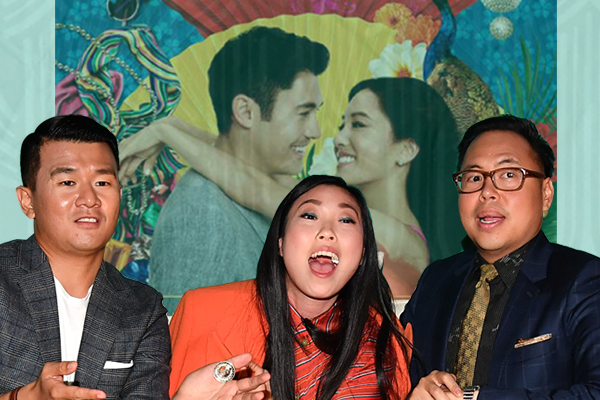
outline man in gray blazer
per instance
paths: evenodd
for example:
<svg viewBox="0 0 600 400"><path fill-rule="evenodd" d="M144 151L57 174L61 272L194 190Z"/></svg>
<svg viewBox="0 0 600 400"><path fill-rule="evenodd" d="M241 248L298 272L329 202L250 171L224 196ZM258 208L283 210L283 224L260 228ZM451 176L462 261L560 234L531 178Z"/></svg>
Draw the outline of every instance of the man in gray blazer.
<svg viewBox="0 0 600 400"><path fill-rule="evenodd" d="M17 188L17 196L24 213L34 221L34 235L27 240L17 240L0 245L0 399L164 399L168 398L170 347L167 318L161 295L149 286L124 278L113 266L103 261L104 248L114 231L119 213L121 187L117 179L119 164L117 142L114 135L91 119L81 116L58 116L44 122L24 140L21 152L21 172L24 185Z"/></svg>

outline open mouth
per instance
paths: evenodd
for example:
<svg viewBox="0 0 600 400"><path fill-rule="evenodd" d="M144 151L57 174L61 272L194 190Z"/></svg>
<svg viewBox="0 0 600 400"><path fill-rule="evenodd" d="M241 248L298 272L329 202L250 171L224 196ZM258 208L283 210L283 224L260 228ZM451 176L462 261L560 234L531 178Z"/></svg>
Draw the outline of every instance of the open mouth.
<svg viewBox="0 0 600 400"><path fill-rule="evenodd" d="M343 164L345 164L353 162L356 160L356 157L348 155L346 155L344 156L338 157L338 163Z"/></svg>
<svg viewBox="0 0 600 400"><path fill-rule="evenodd" d="M502 222L505 218L505 216L499 212L494 210L486 210L477 214L477 219L479 223L483 226L488 227L492 227Z"/></svg>
<svg viewBox="0 0 600 400"><path fill-rule="evenodd" d="M312 272L316 275L320 277L327 277L333 274L336 268L339 263L339 257L335 253L327 251L319 251L312 254L309 259L309 265Z"/></svg>
<svg viewBox="0 0 600 400"><path fill-rule="evenodd" d="M479 221L484 224L494 224L504 219L500 217L482 217L478 219L480 220Z"/></svg>
<svg viewBox="0 0 600 400"><path fill-rule="evenodd" d="M336 157L338 162L338 166L342 167L355 161L357 157L353 155L345 152L346 151L337 151L336 153Z"/></svg>
<svg viewBox="0 0 600 400"><path fill-rule="evenodd" d="M304 154L306 150L306 146L292 146L291 148L292 152L301 157L305 155Z"/></svg>
<svg viewBox="0 0 600 400"><path fill-rule="evenodd" d="M95 218L91 217L84 217L76 220L76 222L83 222L92 223L96 223L99 221Z"/></svg>
<svg viewBox="0 0 600 400"><path fill-rule="evenodd" d="M339 264L339 258L335 253L326 251L320 251L313 253L310 257L310 259L313 259L321 263L331 263L336 265Z"/></svg>

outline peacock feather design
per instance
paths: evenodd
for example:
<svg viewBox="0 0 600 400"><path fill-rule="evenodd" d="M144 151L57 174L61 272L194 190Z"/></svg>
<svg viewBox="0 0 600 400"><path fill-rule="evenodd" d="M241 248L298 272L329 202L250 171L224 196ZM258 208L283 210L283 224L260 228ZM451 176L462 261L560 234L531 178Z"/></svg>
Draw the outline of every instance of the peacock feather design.
<svg viewBox="0 0 600 400"><path fill-rule="evenodd" d="M499 115L500 111L489 87L477 73L461 60L452 54L451 49L456 33L456 24L455 19L447 0L433 0L440 12L442 21L439 31L431 44L426 54L423 68L424 78L445 100L455 117L459 134L461 138L467 128L479 121L494 116Z"/></svg>

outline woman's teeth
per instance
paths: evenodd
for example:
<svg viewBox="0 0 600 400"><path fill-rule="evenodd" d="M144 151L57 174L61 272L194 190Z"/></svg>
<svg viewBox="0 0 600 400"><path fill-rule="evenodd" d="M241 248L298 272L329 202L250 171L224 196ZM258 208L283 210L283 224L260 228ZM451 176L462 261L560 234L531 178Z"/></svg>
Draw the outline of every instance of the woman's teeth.
<svg viewBox="0 0 600 400"><path fill-rule="evenodd" d="M312 258L323 257L327 257L331 259L332 263L336 265L339 263L339 258L336 254L332 252L323 251L319 251L314 253L309 257Z"/></svg>

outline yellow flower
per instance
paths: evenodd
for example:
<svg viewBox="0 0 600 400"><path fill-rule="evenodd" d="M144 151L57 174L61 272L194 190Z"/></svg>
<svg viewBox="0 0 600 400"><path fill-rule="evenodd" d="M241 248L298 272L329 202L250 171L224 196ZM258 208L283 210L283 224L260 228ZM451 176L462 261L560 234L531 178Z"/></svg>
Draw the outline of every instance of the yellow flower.
<svg viewBox="0 0 600 400"><path fill-rule="evenodd" d="M403 4L397 3L388 3L376 11L373 21L385 24L397 31L396 40L400 44L406 41L412 41L412 43L426 43L427 47L431 43L439 30L441 23L439 20L433 20L432 16L422 15L414 16L409 8Z"/></svg>
<svg viewBox="0 0 600 400"><path fill-rule="evenodd" d="M376 22L382 23L396 30L403 27L413 16L411 11L408 7L403 4L397 3L388 3L376 11L373 21Z"/></svg>
<svg viewBox="0 0 600 400"><path fill-rule="evenodd" d="M423 80L423 64L426 52L426 47L425 43L420 43L413 47L412 41L404 41L402 44L396 43L386 46L382 52L379 59L372 60L369 64L369 69L374 77L410 77Z"/></svg>

